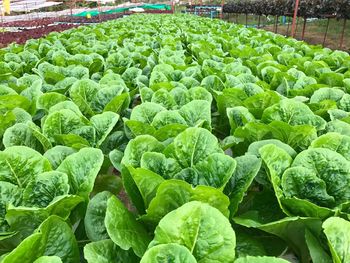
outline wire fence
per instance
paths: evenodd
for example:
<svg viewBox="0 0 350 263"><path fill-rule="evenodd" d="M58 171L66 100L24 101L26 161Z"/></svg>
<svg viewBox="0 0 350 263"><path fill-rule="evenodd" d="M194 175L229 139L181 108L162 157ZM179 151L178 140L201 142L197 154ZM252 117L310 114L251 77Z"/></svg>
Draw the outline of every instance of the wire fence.
<svg viewBox="0 0 350 263"><path fill-rule="evenodd" d="M295 39L303 40L311 44L320 45L334 49L339 49L347 51L350 51L350 22L346 19L339 19L333 15L322 18L311 18L297 17L296 26ZM271 16L247 14L229 13L224 13L224 20L235 23L244 25L247 27L253 27L268 30L289 37L291 36L291 31L292 17L288 16Z"/></svg>

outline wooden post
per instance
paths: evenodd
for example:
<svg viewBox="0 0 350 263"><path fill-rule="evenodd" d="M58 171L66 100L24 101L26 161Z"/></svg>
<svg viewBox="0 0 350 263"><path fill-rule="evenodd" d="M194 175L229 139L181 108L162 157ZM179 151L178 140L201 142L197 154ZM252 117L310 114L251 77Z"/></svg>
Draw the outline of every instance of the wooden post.
<svg viewBox="0 0 350 263"><path fill-rule="evenodd" d="M346 26L347 20L348 19L344 18L343 27L340 41L340 45L339 48L341 49L343 48L344 40Z"/></svg>
<svg viewBox="0 0 350 263"><path fill-rule="evenodd" d="M261 15L259 13L258 20L258 28L260 28L261 19Z"/></svg>
<svg viewBox="0 0 350 263"><path fill-rule="evenodd" d="M225 2L225 0L222 0L221 5L221 11L220 18L223 19L223 9Z"/></svg>
<svg viewBox="0 0 350 263"><path fill-rule="evenodd" d="M324 37L323 44L322 44L324 48L326 40L328 32L330 20L330 17L328 17L326 28L325 34Z"/></svg>
<svg viewBox="0 0 350 263"><path fill-rule="evenodd" d="M245 19L246 17L245 21L246 29L248 26L248 15L246 12Z"/></svg>
<svg viewBox="0 0 350 263"><path fill-rule="evenodd" d="M278 20L279 16L277 14L275 17L275 26L274 31L275 35L277 32L278 24Z"/></svg>
<svg viewBox="0 0 350 263"><path fill-rule="evenodd" d="M293 18L292 27L291 36L294 37L295 37L296 22L298 10L299 4L299 0L296 0L295 5L294 13Z"/></svg>
<svg viewBox="0 0 350 263"><path fill-rule="evenodd" d="M28 20L32 20L30 18L30 14L28 10L28 6L26 2L25 4L25 11L28 17Z"/></svg>
<svg viewBox="0 0 350 263"><path fill-rule="evenodd" d="M224 19L224 8L225 0L221 0L221 7L220 18L221 20Z"/></svg>
<svg viewBox="0 0 350 263"><path fill-rule="evenodd" d="M74 0L70 1L70 16L74 15L73 14L73 10L72 12L73 6L72 8L73 4L72 1Z"/></svg>
<svg viewBox="0 0 350 263"><path fill-rule="evenodd" d="M304 16L304 21L303 26L301 39L304 40L305 33L306 27L307 18L305 17Z"/></svg>
<svg viewBox="0 0 350 263"><path fill-rule="evenodd" d="M98 16L100 22L101 20L101 15L100 17L101 9L101 5L100 0L98 0L97 5L98 3L98 13L99 11Z"/></svg>
<svg viewBox="0 0 350 263"><path fill-rule="evenodd" d="M288 18L287 21L287 30L286 35L288 38L289 32L290 23L288 23Z"/></svg>
<svg viewBox="0 0 350 263"><path fill-rule="evenodd" d="M300 17L297 17L296 25L295 32L295 38L297 36L297 32L299 25L299 21Z"/></svg>
<svg viewBox="0 0 350 263"><path fill-rule="evenodd" d="M35 3L35 8L37 16L37 19L39 19L39 10L38 12L36 1Z"/></svg>
<svg viewBox="0 0 350 263"><path fill-rule="evenodd" d="M1 7L0 5L0 9L1 23L1 27L4 22L3 12Z"/></svg>

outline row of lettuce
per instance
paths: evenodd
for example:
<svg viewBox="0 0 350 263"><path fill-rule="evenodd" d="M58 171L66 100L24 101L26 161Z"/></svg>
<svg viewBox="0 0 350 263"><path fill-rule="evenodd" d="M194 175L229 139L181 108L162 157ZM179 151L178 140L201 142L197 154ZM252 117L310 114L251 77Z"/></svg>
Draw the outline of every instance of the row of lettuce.
<svg viewBox="0 0 350 263"><path fill-rule="evenodd" d="M138 15L89 27L82 27L60 33L52 33L43 39L27 41L25 45L12 45L0 51L0 134L2 141L0 155L0 244L1 262L111 262L282 262L288 262L288 256L295 256L299 262L349 262L350 206L350 58L347 53L313 46L264 31L249 29L219 21L189 16Z"/></svg>

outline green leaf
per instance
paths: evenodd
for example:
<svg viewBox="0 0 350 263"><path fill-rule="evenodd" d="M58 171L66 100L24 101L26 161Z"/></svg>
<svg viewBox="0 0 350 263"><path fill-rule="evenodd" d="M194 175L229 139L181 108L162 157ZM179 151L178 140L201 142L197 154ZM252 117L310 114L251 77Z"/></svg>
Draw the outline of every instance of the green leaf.
<svg viewBox="0 0 350 263"><path fill-rule="evenodd" d="M233 218L234 222L240 225L250 228L256 228L266 232L277 236L286 241L287 243L300 258L302 262L308 262L310 257L308 249L306 244L305 237L305 231L308 230L314 233L320 233L321 229L321 220L317 218L311 218L289 217L273 222L265 224L261 224L254 218L247 214L240 217Z"/></svg>
<svg viewBox="0 0 350 263"><path fill-rule="evenodd" d="M121 177L113 173L114 174L99 174L95 180L93 191L91 194L93 196L100 192L104 191L108 191L116 195L120 192L123 187Z"/></svg>
<svg viewBox="0 0 350 263"><path fill-rule="evenodd" d="M0 110L12 110L15 108L21 108L27 111L30 109L31 104L30 100L23 96L14 94L16 95L1 95L0 98Z"/></svg>
<svg viewBox="0 0 350 263"><path fill-rule="evenodd" d="M201 86L205 88L210 91L219 91L224 90L225 86L221 79L217 76L215 75L211 75L206 77L202 80L202 81L200 85Z"/></svg>
<svg viewBox="0 0 350 263"><path fill-rule="evenodd" d="M28 237L19 244L15 249L5 256L2 262L5 263L9 263L16 262L31 263L42 256L58 256L63 262L72 263L79 262L79 250L73 233L71 229L62 219L57 216L51 216L41 224L37 232Z"/></svg>
<svg viewBox="0 0 350 263"><path fill-rule="evenodd" d="M211 262L215 261L220 262L234 262L235 255L234 251L236 242L235 234L227 218L218 210L207 204L196 201L192 201L169 213L160 221L158 226L155 231L155 236L149 247L153 247L162 244L176 243L187 247L191 252L198 262Z"/></svg>
<svg viewBox="0 0 350 263"><path fill-rule="evenodd" d="M67 97L59 93L53 92L47 92L49 93L45 93L38 97L36 104L37 109L43 109L47 111L48 112L50 108L58 103L62 102L67 100Z"/></svg>
<svg viewBox="0 0 350 263"><path fill-rule="evenodd" d="M316 128L310 125L300 125L292 126L284 122L278 121L273 121L268 125L271 129L272 136L276 139L281 141L289 145L298 152L307 149L310 145L313 140L317 138L317 132Z"/></svg>
<svg viewBox="0 0 350 263"><path fill-rule="evenodd" d="M350 198L350 192L349 188L350 182L350 177L349 173L350 169L350 163L341 155L335 152L325 148L314 148L302 152L295 158L293 162L292 167L301 167L312 170L326 185L328 194L334 197L336 204L348 201Z"/></svg>
<svg viewBox="0 0 350 263"><path fill-rule="evenodd" d="M70 193L78 195L87 198L90 192L92 191L95 179L101 168L104 158L104 157L100 149L87 148L83 148L78 152L70 155L63 161L56 170L67 174L69 179L70 189Z"/></svg>
<svg viewBox="0 0 350 263"><path fill-rule="evenodd" d="M115 197L110 197L107 202L107 208L105 220L105 224L108 234L111 238L113 242L123 249L126 250L132 248L134 252L138 257L142 257L148 246L150 239L146 230L143 225L136 221L135 216L125 208L125 206Z"/></svg>
<svg viewBox="0 0 350 263"><path fill-rule="evenodd" d="M159 129L165 126L172 124L180 124L188 126L187 125L187 123L184 117L182 115L181 117L181 112L173 110L168 110L170 111L162 111L156 114L151 124L155 129ZM195 112L194 115L196 115Z"/></svg>
<svg viewBox="0 0 350 263"><path fill-rule="evenodd" d="M211 129L211 103L207 101L201 100L194 100L186 104L179 109L179 112L181 115L185 120L188 126L194 127L200 123L204 121L203 128Z"/></svg>
<svg viewBox="0 0 350 263"><path fill-rule="evenodd" d="M139 121L146 124L151 124L153 120L157 113L167 109L158 104L149 102L146 102L134 107L130 116L130 120Z"/></svg>
<svg viewBox="0 0 350 263"><path fill-rule="evenodd" d="M221 153L222 151L219 145L217 138L213 135L207 130L202 128L188 128L174 139L173 145L174 149L170 154L182 167L192 167L199 162L205 160L210 154L215 153Z"/></svg>
<svg viewBox="0 0 350 263"><path fill-rule="evenodd" d="M24 190L23 194L23 198L22 205L30 207L46 207L53 201L60 196L68 195L69 189L68 178L66 174L56 171L50 171L35 176L29 183Z"/></svg>
<svg viewBox="0 0 350 263"><path fill-rule="evenodd" d="M247 108L240 106L239 106L232 108L228 108L226 109L227 117L228 117L231 129L231 133L233 134L236 128L244 125L250 122L254 122L255 120L254 116L249 112Z"/></svg>
<svg viewBox="0 0 350 263"><path fill-rule="evenodd" d="M186 95L188 103L189 101L198 100L205 100L209 102L211 105L212 99L213 101L211 93L204 88L202 87L194 87L187 90Z"/></svg>
<svg viewBox="0 0 350 263"><path fill-rule="evenodd" d="M348 262L350 259L350 244L349 240L350 224L349 222L341 218L335 217L331 217L324 222L322 226L327 237L329 245L333 260L333 262L337 263Z"/></svg>
<svg viewBox="0 0 350 263"><path fill-rule="evenodd" d="M122 249L115 244L114 244L112 240L106 239L108 240L103 240L87 244L84 248L84 256L88 263L112 263L116 262L131 263L137 262L138 258L130 250L126 251Z"/></svg>
<svg viewBox="0 0 350 263"><path fill-rule="evenodd" d="M250 145L247 152L251 154L253 154L259 157L260 157L260 155L259 150L264 146L269 144L273 144L287 152L290 156L294 158L297 154L297 152L291 147L287 144L275 139L271 139L269 140L262 140L254 142L251 144Z"/></svg>
<svg viewBox="0 0 350 263"><path fill-rule="evenodd" d="M220 114L220 115L225 116L226 114L226 109L238 106L242 106L243 105L243 101L247 98L247 96L244 91L234 88L231 88L227 89L223 89L222 94L218 95L216 99L217 103L218 110Z"/></svg>
<svg viewBox="0 0 350 263"><path fill-rule="evenodd" d="M185 174L185 177L181 172L176 175L175 178L180 178L187 181L191 182L192 185L206 185L211 186L217 188L224 188L227 183L233 175L236 168L236 161L232 158L230 156L219 153L210 154L206 159L202 161L197 163L194 167L195 174L193 178L189 177Z"/></svg>
<svg viewBox="0 0 350 263"><path fill-rule="evenodd" d="M62 263L61 258L57 256L42 256L40 257L33 262L35 263Z"/></svg>
<svg viewBox="0 0 350 263"><path fill-rule="evenodd" d="M335 132L339 133L343 135L350 136L350 124L347 123L343 121L339 120L335 120L328 122L326 128L326 132Z"/></svg>
<svg viewBox="0 0 350 263"><path fill-rule="evenodd" d="M42 146L44 151L46 152L48 150L52 148L52 145L48 138L41 132L41 129L32 122L26 122L27 125L31 131L34 137L40 142Z"/></svg>
<svg viewBox="0 0 350 263"><path fill-rule="evenodd" d="M125 165L130 165L134 167L139 167L140 165L140 161L143 154L143 153L148 152L159 152L163 150L164 146L157 140L153 137L148 135L140 135L142 136L138 136L134 139L130 140L125 150L123 159L122 160L122 164Z"/></svg>
<svg viewBox="0 0 350 263"><path fill-rule="evenodd" d="M11 127L11 126L15 124L16 120L16 116L13 111L8 111L4 113L5 114L0 113L0 136L2 136L6 130L7 129Z"/></svg>
<svg viewBox="0 0 350 263"><path fill-rule="evenodd" d="M128 167L127 167L141 195L144 202L145 207L147 208L152 200L156 195L157 190L160 184L165 181L161 176L148 170L140 168L134 169L134 168L130 166Z"/></svg>
<svg viewBox="0 0 350 263"><path fill-rule="evenodd" d="M261 166L261 160L254 155L247 154L247 155L242 156L235 159L237 163L237 167L233 175L230 179L229 183L225 186L225 193L229 196L230 200L230 212L232 217L237 211L240 203L241 203L246 192L252 183L255 177L259 171Z"/></svg>
<svg viewBox="0 0 350 263"><path fill-rule="evenodd" d="M54 137L57 144L61 144L67 147L70 147L76 150L83 149L81 148L89 147L91 146L89 142L85 139L78 135L74 134L64 134L60 135L55 135Z"/></svg>
<svg viewBox="0 0 350 263"><path fill-rule="evenodd" d="M38 98L39 97L43 94L41 90L42 88L43 81L40 79L35 81L34 81L31 86L23 90L20 94L21 95L25 97L31 101L31 106L29 110L29 111L34 113L36 110L36 102Z"/></svg>
<svg viewBox="0 0 350 263"><path fill-rule="evenodd" d="M337 102L341 100L341 98L345 95L344 91L340 90L341 89L327 88L322 88L317 90L316 90L310 99L310 103L319 103L322 101L329 100Z"/></svg>
<svg viewBox="0 0 350 263"><path fill-rule="evenodd" d="M114 112L120 114L126 109L128 108L131 101L131 99L129 93L122 93L122 94L115 97L105 106L104 111L109 111Z"/></svg>
<svg viewBox="0 0 350 263"><path fill-rule="evenodd" d="M337 104L335 101L331 100L325 100L318 103L311 104L308 104L308 106L314 113L315 114L321 117L326 120L329 120L329 112L337 109Z"/></svg>
<svg viewBox="0 0 350 263"><path fill-rule="evenodd" d="M235 262L236 263L287 263L290 262L283 259L274 257L261 256L263 257L261 257L247 256L247 257L238 258Z"/></svg>
<svg viewBox="0 0 350 263"><path fill-rule="evenodd" d="M28 112L21 108L16 108L12 110L12 112L15 116L16 120L16 123L25 123L30 122L32 121L32 117Z"/></svg>
<svg viewBox="0 0 350 263"><path fill-rule="evenodd" d="M154 152L146 152L142 155L140 164L141 168L142 168L150 170L166 179L174 178L174 177L177 173L181 171L181 167L175 160L171 158L166 158L165 154Z"/></svg>
<svg viewBox="0 0 350 263"><path fill-rule="evenodd" d="M284 253L287 247L287 246L283 240L276 236L259 230L254 229L250 229L236 225L235 224L236 242L236 257L239 258L247 256L278 256Z"/></svg>
<svg viewBox="0 0 350 263"><path fill-rule="evenodd" d="M41 143L37 139L34 135L32 131L28 126L28 125L21 123L16 123L16 124L7 129L4 134L3 139L3 143L6 148L13 146L26 146L35 150L39 152L43 152L43 147Z"/></svg>
<svg viewBox="0 0 350 263"><path fill-rule="evenodd" d="M55 136L58 135L69 134L74 130L79 128L83 126L84 124L81 117L74 112L69 109L61 109L63 110L55 111L53 112L48 115L43 124L42 127L43 134L48 137L51 141L54 141Z"/></svg>
<svg viewBox="0 0 350 263"><path fill-rule="evenodd" d="M99 84L91 80L87 79L83 80L79 80L74 83L70 89L70 97L73 101L86 116L92 116L94 115L94 111L92 109L90 104L96 94L100 88Z"/></svg>
<svg viewBox="0 0 350 263"><path fill-rule="evenodd" d="M43 152L53 147L47 137L42 134L40 128L30 121L29 121L25 123L17 123L11 127L6 130L4 134L3 141L5 147L18 146L23 145L21 146L26 146L35 150L39 152Z"/></svg>
<svg viewBox="0 0 350 263"><path fill-rule="evenodd" d="M64 101L56 104L51 107L50 106L49 113L50 115L51 113L65 109L71 110L73 112L78 116L83 117L83 115L79 108L74 102L70 101Z"/></svg>
<svg viewBox="0 0 350 263"><path fill-rule="evenodd" d="M285 122L291 125L302 125L307 124L313 126L318 130L321 130L325 128L326 123L321 117L317 116L310 110L308 106L303 103L288 99L285 99L274 105L270 107L265 110L262 116L262 122L266 123L270 123L273 121L280 121Z"/></svg>
<svg viewBox="0 0 350 263"><path fill-rule="evenodd" d="M322 73L319 79L320 83L326 84L331 87L342 87L343 85L343 80L344 78L342 74L333 72Z"/></svg>
<svg viewBox="0 0 350 263"><path fill-rule="evenodd" d="M126 138L125 132L120 130L116 130L116 131L110 133L100 147L100 148L106 156L107 155L112 151L115 149L117 149L124 150L128 141L127 136Z"/></svg>
<svg viewBox="0 0 350 263"><path fill-rule="evenodd" d="M116 149L114 150L112 150L109 154L109 158L111 162L115 169L121 172L122 170L121 162L124 155L124 153Z"/></svg>
<svg viewBox="0 0 350 263"><path fill-rule="evenodd" d="M311 147L314 148L326 148L334 151L339 153L343 156L349 161L350 161L350 137L348 136L333 132L330 132L326 134L319 137L312 142Z"/></svg>
<svg viewBox="0 0 350 263"><path fill-rule="evenodd" d="M7 182L1 181L0 186L0 232L4 233L5 232L9 231L9 226L5 218L7 207L9 204L18 205L21 203L22 199L21 194L22 196L22 192L21 189L17 186L13 184ZM0 241L1 239L1 234L0 236Z"/></svg>
<svg viewBox="0 0 350 263"><path fill-rule="evenodd" d="M323 248L320 242L322 240L320 240L316 237L309 231L306 229L305 233L305 237L306 241L310 254L311 258L313 262L327 263L331 263L332 261L330 257Z"/></svg>
<svg viewBox="0 0 350 263"><path fill-rule="evenodd" d="M184 246L170 243L171 244L163 244L155 246L146 251L140 262L141 263L159 263L172 261L170 262L193 263L194 263L198 262L196 260L188 249Z"/></svg>
<svg viewBox="0 0 350 263"><path fill-rule="evenodd" d="M153 136L156 131L156 129L152 126L150 124L139 122L141 121L130 120L124 119L124 123L126 132L126 135L130 138L134 138L141 135L149 135Z"/></svg>
<svg viewBox="0 0 350 263"><path fill-rule="evenodd" d="M188 126L187 125L179 124L168 124L158 129L154 132L154 137L158 139L159 141L163 142L170 138L174 138L175 137L182 132L188 128Z"/></svg>
<svg viewBox="0 0 350 263"><path fill-rule="evenodd" d="M127 168L128 167L123 166L121 171L122 175L122 180L124 188L133 205L141 215L145 213L145 203L139 190L132 176Z"/></svg>
<svg viewBox="0 0 350 263"><path fill-rule="evenodd" d="M288 215L303 215L313 217L325 218L334 213L330 209L316 205L305 199L300 199L296 197L290 198L286 198L283 191L281 187L281 180L282 174L292 165L292 160L290 156L283 150L274 145L267 145L260 149L260 153L263 160L267 168L268 173L277 198L283 211ZM310 163L308 167L304 167L312 170L312 163ZM306 157L305 164L308 162Z"/></svg>
<svg viewBox="0 0 350 263"><path fill-rule="evenodd" d="M344 94L344 96L342 97L338 103L339 107L339 109L343 110L347 112L349 112L350 110L350 94Z"/></svg>
<svg viewBox="0 0 350 263"><path fill-rule="evenodd" d="M95 115L90 119L90 120L93 127L95 128L96 132L96 146L98 147L101 145L112 130L118 121L119 119L119 115L115 113L108 111L105 112L101 114Z"/></svg>
<svg viewBox="0 0 350 263"><path fill-rule="evenodd" d="M52 168L55 169L61 164L66 157L76 152L74 149L66 146L61 146L59 145L52 148L45 152L43 156L48 159L51 164Z"/></svg>
<svg viewBox="0 0 350 263"><path fill-rule="evenodd" d="M174 108L177 106L174 97L165 89L161 88L153 93L152 96L151 101L152 103L156 103L164 107L169 110Z"/></svg>
<svg viewBox="0 0 350 263"><path fill-rule="evenodd" d="M0 152L0 180L12 183L22 188L26 187L31 180L38 174L51 170L51 166L48 160L36 151L24 146L13 146L6 149L2 152Z"/></svg>
<svg viewBox="0 0 350 263"><path fill-rule="evenodd" d="M271 128L267 125L262 123L254 122L250 122L245 125L246 126L236 128L233 135L236 137L241 138L250 143L263 140L270 139L272 138L272 133Z"/></svg>
<svg viewBox="0 0 350 263"><path fill-rule="evenodd" d="M189 184L183 181L177 180L166 180L160 184L156 190L156 196L151 200L147 210L147 214L144 218L146 220L156 224L167 214L172 211L180 207L186 203L192 201L199 201L208 204L222 212L222 214L228 217L229 213L228 211L229 201L227 197L219 190L212 187L206 186L201 185L194 188Z"/></svg>
<svg viewBox="0 0 350 263"><path fill-rule="evenodd" d="M34 72L36 73L44 80L49 84L54 84L64 79L65 77L61 70L61 68L50 64L48 62L44 62L44 63L39 64L38 69Z"/></svg>
<svg viewBox="0 0 350 263"><path fill-rule="evenodd" d="M327 193L326 184L322 179L318 177L316 173L312 170L302 167L291 167L284 172L282 178L281 185L283 189L284 195L288 198L296 196L301 199L306 199L320 206L332 207L336 204L334 198Z"/></svg>
<svg viewBox="0 0 350 263"><path fill-rule="evenodd" d="M14 229L20 232L23 236L27 236L33 233L34 230L45 220L52 215L56 215L66 220L72 211L77 205L83 201L82 197L71 195L57 196L48 206L44 208L28 207L21 206L15 207L13 205L9 205L7 209L6 218L7 221L13 230ZM28 220L29 217L32 220Z"/></svg>
<svg viewBox="0 0 350 263"><path fill-rule="evenodd" d="M244 100L243 104L254 116L256 118L260 119L265 109L277 103L281 100L280 97L277 92L273 91L265 91L264 93L260 93L252 96Z"/></svg>
<svg viewBox="0 0 350 263"><path fill-rule="evenodd" d="M109 238L104 222L107 208L107 201L113 194L107 191L103 191L94 196L90 201L87 207L84 222L86 234L91 241L97 241Z"/></svg>
<svg viewBox="0 0 350 263"><path fill-rule="evenodd" d="M122 86L116 85L114 83L110 85L101 85L101 86L95 95L92 97L90 102L87 103L91 106L91 109L95 112L102 112L109 103L121 94L126 89Z"/></svg>

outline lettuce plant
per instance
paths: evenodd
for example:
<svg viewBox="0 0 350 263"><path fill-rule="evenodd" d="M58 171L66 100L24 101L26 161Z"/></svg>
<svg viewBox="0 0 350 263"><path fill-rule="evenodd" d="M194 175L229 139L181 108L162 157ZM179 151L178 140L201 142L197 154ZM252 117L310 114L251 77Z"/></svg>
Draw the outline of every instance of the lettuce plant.
<svg viewBox="0 0 350 263"><path fill-rule="evenodd" d="M44 38L30 40L23 45L11 44L0 52L0 262L77 262L100 263L123 262L234 262L291 262L294 257L300 263L320 262L348 262L348 243L350 167L349 161L350 111L349 103L350 57L348 53L326 49L257 29L204 18L185 15L133 15L125 18L51 34Z"/></svg>

